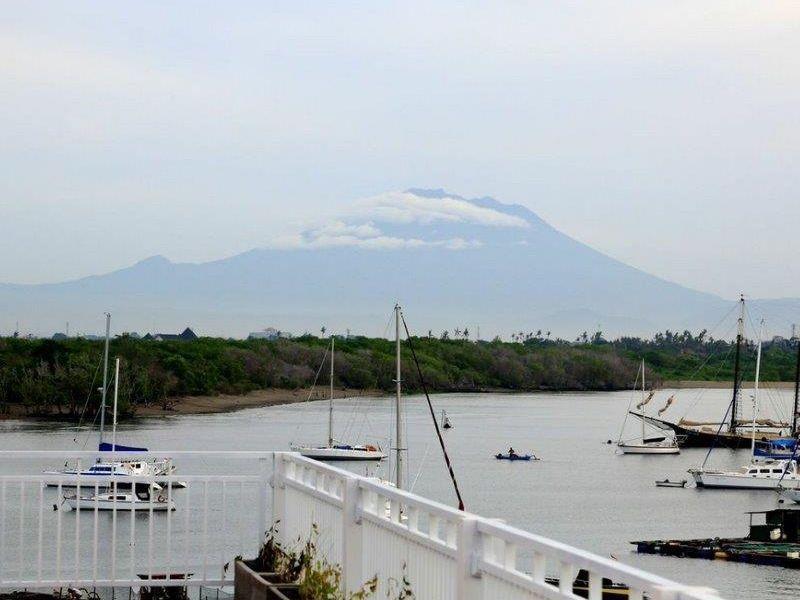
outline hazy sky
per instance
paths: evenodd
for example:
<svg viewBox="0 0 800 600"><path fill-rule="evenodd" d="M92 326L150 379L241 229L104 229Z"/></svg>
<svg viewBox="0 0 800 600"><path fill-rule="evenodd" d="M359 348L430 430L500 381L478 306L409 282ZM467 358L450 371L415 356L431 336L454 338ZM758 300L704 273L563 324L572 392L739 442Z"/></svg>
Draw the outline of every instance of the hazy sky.
<svg viewBox="0 0 800 600"><path fill-rule="evenodd" d="M203 261L237 253L292 233L304 220L341 209L354 200L408 187L442 187L464 196L488 195L527 206L559 229L617 258L671 280L732 298L742 288L753 296L800 296L800 151L800 2L496 2L486 3L194 2L26 2L4 3L0 43L0 281L29 282L51 281L111 270L157 253L178 261Z"/></svg>

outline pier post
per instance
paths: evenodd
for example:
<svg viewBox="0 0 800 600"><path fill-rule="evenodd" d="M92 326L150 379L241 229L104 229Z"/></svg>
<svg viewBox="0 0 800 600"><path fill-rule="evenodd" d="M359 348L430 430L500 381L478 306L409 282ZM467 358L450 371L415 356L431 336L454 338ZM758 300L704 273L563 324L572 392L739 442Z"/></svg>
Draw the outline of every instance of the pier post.
<svg viewBox="0 0 800 600"><path fill-rule="evenodd" d="M342 583L347 594L357 592L364 583L364 578L362 570L363 530L361 522L362 501L362 494L358 484L358 480L354 478L346 478L343 490L343 497L342 516L343 520L342 570Z"/></svg>
<svg viewBox="0 0 800 600"><path fill-rule="evenodd" d="M267 509L267 498L269 483L269 473L267 459L263 457L258 459L259 463L258 468L259 472L258 511L259 509L258 521L257 544L255 550L258 552L264 540L265 533L269 527L269 517Z"/></svg>

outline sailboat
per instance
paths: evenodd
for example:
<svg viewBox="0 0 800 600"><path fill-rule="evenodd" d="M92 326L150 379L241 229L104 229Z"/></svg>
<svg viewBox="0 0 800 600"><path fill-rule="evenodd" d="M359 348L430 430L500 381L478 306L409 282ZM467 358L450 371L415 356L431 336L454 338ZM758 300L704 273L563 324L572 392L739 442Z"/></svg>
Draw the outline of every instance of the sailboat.
<svg viewBox="0 0 800 600"><path fill-rule="evenodd" d="M739 419L738 412L742 381L741 364L741 351L744 339L745 300L743 294L740 298L740 313L738 318L734 362L733 389L731 404L730 419L726 422L701 422L682 419L676 423L632 411L631 414L662 430L674 432L679 438L683 447L710 447L721 446L733 449L745 448L751 445L751 437L747 430L747 423ZM789 424L768 419L763 419L757 422L759 439L770 440L782 437L789 428ZM796 415L791 434L796 437ZM794 414L798 414L796 398Z"/></svg>
<svg viewBox="0 0 800 600"><path fill-rule="evenodd" d="M71 467L66 464L60 469L47 470L43 473L53 478L45 481L47 487L77 488L78 478L86 478L89 482L93 476L127 478L146 477L150 478L173 475L175 468L170 459L154 460L128 460L106 461L98 458L95 464L82 468L78 465ZM108 384L108 370L111 316L106 312L106 327L103 366L103 383L100 413L99 452L128 452L132 453L147 452L147 448L120 445L116 444L116 430L119 372L119 359L116 360L113 414L113 430L111 443L105 442L105 424ZM172 482L172 488L186 488L185 482ZM88 482L81 484L88 486Z"/></svg>
<svg viewBox="0 0 800 600"><path fill-rule="evenodd" d="M291 450L299 453L305 457L323 461L379 461L387 457L379 448L372 445L357 445L337 444L334 439L333 434L334 394L334 366L335 336L331 336L330 353L330 389L328 413L328 437L327 444L323 446L299 446L291 445Z"/></svg>
<svg viewBox="0 0 800 600"><path fill-rule="evenodd" d="M733 471L724 471L704 468L712 451L707 452L706 458L699 469L691 469L687 471L694 477L697 487L727 488L738 489L780 489L785 481L789 488L800 487L800 472L797 461L793 457L787 460L773 459L763 459L756 456L756 437L759 405L758 400L762 349L763 319L757 348L755 377L753 399L753 416L751 426L751 459L749 464Z"/></svg>
<svg viewBox="0 0 800 600"><path fill-rule="evenodd" d="M623 454L678 454L680 450L674 435L666 435L654 437L646 437L645 426L646 421L642 417L641 422L642 427L641 434L641 440L635 443L619 440L617 445ZM641 389L641 399L637 407L641 410L641 414L645 416L645 406L653 399L654 391L647 394L646 390L645 375L645 363L642 359L640 368L641 380L642 384Z"/></svg>

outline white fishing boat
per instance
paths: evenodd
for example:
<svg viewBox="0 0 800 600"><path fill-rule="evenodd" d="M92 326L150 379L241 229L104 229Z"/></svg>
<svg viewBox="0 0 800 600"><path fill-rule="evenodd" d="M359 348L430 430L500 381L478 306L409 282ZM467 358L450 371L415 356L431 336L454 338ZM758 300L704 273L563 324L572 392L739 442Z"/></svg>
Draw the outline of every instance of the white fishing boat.
<svg viewBox="0 0 800 600"><path fill-rule="evenodd" d="M645 428L646 420L641 418L641 437L630 441L621 441L622 431L617 445L620 451L624 454L646 454L650 455L673 454L680 454L680 449L674 435L661 435L647 438ZM646 405L651 401L655 394L652 390L648 395L646 391L645 374L645 364L643 359L640 366L641 382L641 399L637 407L644 416Z"/></svg>
<svg viewBox="0 0 800 600"><path fill-rule="evenodd" d="M755 457L756 426L758 418L759 404L759 385L762 351L763 320L762 319L757 349L753 398L753 414L751 426L751 458L750 463L736 470L718 470L706 468L706 463L711 453L710 451L700 468L688 470L698 487L713 488L744 489L767 489L776 490L781 487L794 488L800 486L800 475L797 461L793 459L764 459ZM740 318L740 332L737 336L742 338Z"/></svg>
<svg viewBox="0 0 800 600"><path fill-rule="evenodd" d="M155 486L151 489L140 484L135 486L135 490L125 491L119 490L84 496L70 495L64 497L65 502L74 510L126 511L176 511L175 501L171 500L163 489Z"/></svg>
<svg viewBox="0 0 800 600"><path fill-rule="evenodd" d="M333 433L334 401L334 366L335 336L331 336L330 355L330 388L328 418L328 437L327 444L323 446L299 445L290 445L291 450L297 452L306 457L322 461L379 461L386 458L386 454L378 447L373 445L354 445L338 443L334 440Z"/></svg>

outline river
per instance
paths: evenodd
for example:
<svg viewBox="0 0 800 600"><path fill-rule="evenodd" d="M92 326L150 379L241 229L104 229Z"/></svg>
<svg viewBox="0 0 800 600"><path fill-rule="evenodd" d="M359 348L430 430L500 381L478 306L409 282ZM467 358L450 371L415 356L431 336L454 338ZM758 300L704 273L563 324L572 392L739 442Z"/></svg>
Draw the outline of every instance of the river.
<svg viewBox="0 0 800 600"><path fill-rule="evenodd" d="M774 492L727 491L655 488L655 479L691 479L686 470L703 462L706 449L684 449L679 456L621 456L605 441L617 438L632 393L453 394L433 396L437 412L445 408L454 426L444 434L468 511L499 518L521 528L599 553L685 583L714 587L729 599L762 600L795 597L800 586L800 573L773 567L634 554L630 541L640 539L735 537L747 534L747 511L778 507ZM186 450L283 450L293 441L321 442L326 438L327 402L311 402L219 414L143 419L121 425L119 443L143 443L153 449ZM403 401L408 445L408 480L416 493L454 505L454 497L423 396L410 396ZM371 440L385 444L393 419L392 400L364 398L338 401L335 416L336 437L346 441ZM67 426L8 420L0 425L3 449L80 449L90 431L77 432ZM678 399L666 416L678 418L691 408L691 418L720 418L730 397L728 390L678 390ZM767 390L762 396L766 412L786 417L791 392ZM533 450L542 461L517 464L494 460L493 454L511 446L520 452ZM717 450L710 460L716 466L738 467L748 460L748 451ZM203 459L188 459L178 468L185 473L226 468ZM0 472L20 474L20 470L40 468L27 460L0 465ZM625 436L634 436L639 422L628 421ZM660 407L668 392L661 392L651 405Z"/></svg>

